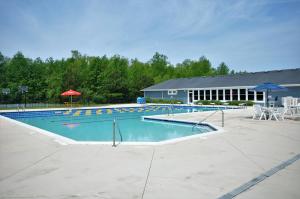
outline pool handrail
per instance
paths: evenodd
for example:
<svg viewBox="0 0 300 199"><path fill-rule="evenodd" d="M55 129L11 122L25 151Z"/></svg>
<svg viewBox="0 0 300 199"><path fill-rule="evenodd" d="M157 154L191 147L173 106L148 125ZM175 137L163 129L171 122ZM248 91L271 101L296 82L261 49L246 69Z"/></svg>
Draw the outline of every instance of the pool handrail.
<svg viewBox="0 0 300 199"><path fill-rule="evenodd" d="M224 127L224 111L221 109L219 109L215 111L200 121L194 125L193 124L192 131L193 131L195 127L198 127L196 126L200 125L209 118L213 115L219 111L221 111L222 115L222 127Z"/></svg>
<svg viewBox="0 0 300 199"><path fill-rule="evenodd" d="M118 132L120 136L120 140L122 143L123 139L119 126L118 126L115 117L113 120L113 133L112 131L113 135L113 145L111 146L116 147L117 146L115 142L116 141L116 137L115 132L117 127Z"/></svg>

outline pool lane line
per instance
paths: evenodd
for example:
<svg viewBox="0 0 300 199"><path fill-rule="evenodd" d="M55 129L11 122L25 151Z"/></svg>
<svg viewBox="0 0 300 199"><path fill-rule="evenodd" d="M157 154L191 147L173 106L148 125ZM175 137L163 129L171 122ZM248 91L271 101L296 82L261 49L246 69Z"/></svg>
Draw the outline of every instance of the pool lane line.
<svg viewBox="0 0 300 199"><path fill-rule="evenodd" d="M77 110L73 115L74 116L79 116L80 115L82 111L81 110Z"/></svg>
<svg viewBox="0 0 300 199"><path fill-rule="evenodd" d="M73 112L72 111L72 110L68 110L64 112L63 115L68 115Z"/></svg>
<svg viewBox="0 0 300 199"><path fill-rule="evenodd" d="M98 118L101 119L109 119L109 118L113 120L113 118L119 119L120 118L128 118L129 115L124 115L118 113L114 116L110 114L105 114L101 116L99 115L94 115L88 116L84 115L75 117L70 116L59 119L54 119L49 121L52 122L62 122L75 121L79 121L86 120L84 121L90 120L94 120ZM130 118L135 117L140 117L145 115L138 113L136 114L130 114L129 116L132 116Z"/></svg>
<svg viewBox="0 0 300 199"><path fill-rule="evenodd" d="M96 115L101 115L102 114L102 110L100 109L99 109L96 111Z"/></svg>
<svg viewBox="0 0 300 199"><path fill-rule="evenodd" d="M112 118L108 119L98 120L94 120L86 121L88 120L82 121L79 120L77 123L81 124L85 123L89 123L104 122L113 121L114 119L115 118ZM139 119L142 117L124 117L122 118L116 118L117 121L127 120L134 119ZM72 123L72 121L65 121L65 123L69 122Z"/></svg>
<svg viewBox="0 0 300 199"><path fill-rule="evenodd" d="M90 110L86 110L85 115L87 116L91 116L92 115L92 111Z"/></svg>
<svg viewBox="0 0 300 199"><path fill-rule="evenodd" d="M95 120L97 118L104 118L102 119L109 118L114 118L114 117L118 119L119 118L128 118L128 116L134 117L143 116L149 116L149 114L144 112L143 113L139 113L135 112L133 113L128 114L130 115L124 115L121 113L109 114L103 114L102 116L98 115L89 115L91 116L81 115L76 117L70 116L62 116L65 118L59 118L50 120L50 122L60 122L77 121L75 120L79 121L83 119L88 120ZM162 114L166 114L166 112L159 112ZM176 113L182 113L180 112L173 112ZM146 115L143 114L145 113ZM89 119L86 119L87 118Z"/></svg>
<svg viewBox="0 0 300 199"><path fill-rule="evenodd" d="M68 123L77 122L78 120L78 123L89 123L102 122L113 121L114 119L114 118L118 121L122 120L137 119L141 118L141 120L143 116L148 116L150 115L134 114L132 114L131 117L124 116L120 115L112 117L113 116L103 117L89 117L89 119L83 119L87 117L78 117L66 119L60 120L53 120L49 122L56 123L62 123L60 122ZM165 120L169 122L171 121ZM163 114L165 114L164 112ZM100 119L97 119L98 118Z"/></svg>
<svg viewBox="0 0 300 199"><path fill-rule="evenodd" d="M300 159L300 154L298 154L293 157L283 162L267 171L263 173L249 181L233 190L232 191L217 198L218 199L231 199L242 193L246 191L252 187L263 181L269 177L284 169L295 162Z"/></svg>

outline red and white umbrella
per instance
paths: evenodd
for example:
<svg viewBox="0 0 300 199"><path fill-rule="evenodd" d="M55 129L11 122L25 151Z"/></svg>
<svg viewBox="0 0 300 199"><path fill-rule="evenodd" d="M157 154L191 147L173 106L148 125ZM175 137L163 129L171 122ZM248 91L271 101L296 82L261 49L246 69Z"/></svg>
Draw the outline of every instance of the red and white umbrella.
<svg viewBox="0 0 300 199"><path fill-rule="evenodd" d="M81 94L82 93L73 90L69 90L67 91L62 93L61 96L71 96L71 108L72 106L72 96L80 96Z"/></svg>

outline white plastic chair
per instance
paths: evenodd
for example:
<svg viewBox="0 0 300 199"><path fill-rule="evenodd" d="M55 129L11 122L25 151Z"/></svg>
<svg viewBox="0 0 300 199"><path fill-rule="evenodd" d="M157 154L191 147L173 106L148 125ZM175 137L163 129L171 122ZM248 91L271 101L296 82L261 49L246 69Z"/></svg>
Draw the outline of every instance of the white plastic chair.
<svg viewBox="0 0 300 199"><path fill-rule="evenodd" d="M273 118L277 121L279 121L279 119L284 120L284 116L286 111L284 108L276 108L278 109L273 109L270 113L269 121L270 120Z"/></svg>
<svg viewBox="0 0 300 199"><path fill-rule="evenodd" d="M284 107L284 114L292 116L293 114L293 112L291 108L293 99L294 98L289 96L287 97L283 97L282 100L283 103L282 103Z"/></svg>
<svg viewBox="0 0 300 199"><path fill-rule="evenodd" d="M263 108L259 105L254 105L253 108L254 110L252 119L260 118L258 119L261 120L264 116L265 121L267 119L266 116L266 114L264 110L261 109Z"/></svg>

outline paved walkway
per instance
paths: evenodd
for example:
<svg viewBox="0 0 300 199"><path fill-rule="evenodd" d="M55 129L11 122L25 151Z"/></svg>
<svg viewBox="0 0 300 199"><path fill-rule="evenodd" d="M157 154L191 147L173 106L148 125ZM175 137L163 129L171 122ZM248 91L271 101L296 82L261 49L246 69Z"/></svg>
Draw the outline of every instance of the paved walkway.
<svg viewBox="0 0 300 199"><path fill-rule="evenodd" d="M249 118L251 114L249 109L244 110L228 110L225 114L225 132L208 136L160 146L130 146L120 145L115 148L106 145L61 145L49 137L17 125L0 118L0 198L139 198L217 198L231 191L284 161L300 153L300 121L287 120L282 122L270 121L254 121ZM300 160L296 162L239 195L235 198L300 198ZM185 115L169 116L178 119L200 120L210 113L194 113ZM220 114L216 114L209 121L216 125L221 125Z"/></svg>

